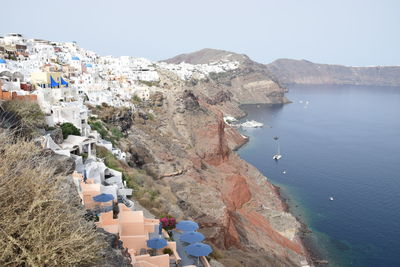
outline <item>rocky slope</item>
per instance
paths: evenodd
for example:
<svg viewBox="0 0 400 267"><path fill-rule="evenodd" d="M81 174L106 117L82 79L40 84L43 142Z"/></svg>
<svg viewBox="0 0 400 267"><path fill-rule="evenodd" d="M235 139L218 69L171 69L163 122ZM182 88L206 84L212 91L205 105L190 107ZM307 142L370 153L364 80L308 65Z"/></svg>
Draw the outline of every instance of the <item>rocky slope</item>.
<svg viewBox="0 0 400 267"><path fill-rule="evenodd" d="M350 67L339 65L318 64L304 60L280 59L264 66L266 71L281 83L285 85L296 84L300 84L321 85L325 84L332 85L352 85L375 86L400 86L400 66L387 66L365 67Z"/></svg>
<svg viewBox="0 0 400 267"><path fill-rule="evenodd" d="M232 52L222 50L207 48L201 50L190 53L177 55L175 57L164 60L163 61L168 63L177 64L184 62L191 64L208 64L216 62L223 60L237 61L241 63L251 63L251 61L247 55L234 53Z"/></svg>
<svg viewBox="0 0 400 267"><path fill-rule="evenodd" d="M224 123L222 110L228 105L235 106L229 98L235 98L234 93L219 93L218 98L224 100L225 105L215 104L216 98L209 98L208 92L202 90L207 88L211 81L199 81L195 84L188 83L179 79L171 73L160 73L162 87L149 101L138 103L135 111L128 110L110 113L106 116L103 109L96 111L101 118L119 128L126 136L120 143L121 148L127 152L128 164L144 170L153 177L151 188L159 194L153 200L158 204L151 211L157 214L168 213L181 219L193 219L201 225L201 230L212 244L222 252L221 262L228 266L299 266L305 252L298 235L300 224L292 215L286 212L276 190L257 169L244 161L232 150L245 142L244 137ZM246 77L252 77L250 72Z"/></svg>
<svg viewBox="0 0 400 267"><path fill-rule="evenodd" d="M237 116L244 116L243 112L237 107L241 104L256 104L260 103L275 104L288 103L289 101L284 95L285 89L278 84L265 69L264 65L258 63L253 61L247 56L221 50L209 49L204 49L193 53L180 55L170 59L164 60L165 62L177 64L184 62L192 64L215 64L219 62L235 61L240 63L239 68L230 71L219 73L211 73L208 78L201 81L194 79L187 81L187 85L191 87L191 89L208 103L212 105L216 105L226 114Z"/></svg>

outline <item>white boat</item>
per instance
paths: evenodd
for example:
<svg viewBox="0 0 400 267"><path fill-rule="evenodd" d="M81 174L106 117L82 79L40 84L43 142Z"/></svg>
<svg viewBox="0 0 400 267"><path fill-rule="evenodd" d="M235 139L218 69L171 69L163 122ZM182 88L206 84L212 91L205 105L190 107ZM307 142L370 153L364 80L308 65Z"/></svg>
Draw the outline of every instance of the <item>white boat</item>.
<svg viewBox="0 0 400 267"><path fill-rule="evenodd" d="M278 160L283 156L279 154L275 154L273 157L274 160Z"/></svg>
<svg viewBox="0 0 400 267"><path fill-rule="evenodd" d="M331 202L332 201L335 199L332 197L329 198Z"/></svg>
<svg viewBox="0 0 400 267"><path fill-rule="evenodd" d="M282 155L280 153L280 147L278 139L280 139L276 136L275 135L274 140L278 141L277 142L277 155L276 153L273 157L273 159L277 161L278 160L282 158Z"/></svg>
<svg viewBox="0 0 400 267"><path fill-rule="evenodd" d="M243 123L240 124L241 127L250 128L256 128L263 127L263 123L258 122L253 120L249 121L247 121Z"/></svg>
<svg viewBox="0 0 400 267"><path fill-rule="evenodd" d="M229 124L233 124L232 123L237 121L237 119L232 116L226 115L228 116L224 116L223 118L225 122L225 123Z"/></svg>

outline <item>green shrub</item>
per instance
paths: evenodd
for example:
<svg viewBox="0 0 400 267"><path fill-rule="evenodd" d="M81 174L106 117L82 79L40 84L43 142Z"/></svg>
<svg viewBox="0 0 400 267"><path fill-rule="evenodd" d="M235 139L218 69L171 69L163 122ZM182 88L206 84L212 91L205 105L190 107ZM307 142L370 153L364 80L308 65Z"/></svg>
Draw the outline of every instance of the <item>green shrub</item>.
<svg viewBox="0 0 400 267"><path fill-rule="evenodd" d="M89 124L93 130L96 130L100 135L103 139L107 140L109 139L109 135L107 131L103 126L103 124L99 121L91 122L90 120Z"/></svg>
<svg viewBox="0 0 400 267"><path fill-rule="evenodd" d="M123 134L118 128L114 127L112 128L111 129L111 133L114 139L119 140L123 137Z"/></svg>
<svg viewBox="0 0 400 267"><path fill-rule="evenodd" d="M88 157L88 154L84 152L85 153L81 153L81 155L83 159L84 162Z"/></svg>
<svg viewBox="0 0 400 267"><path fill-rule="evenodd" d="M148 113L147 115L148 119L153 121L154 119L154 115L152 113Z"/></svg>
<svg viewBox="0 0 400 267"><path fill-rule="evenodd" d="M97 156L104 159L104 164L108 167L115 170L122 172L123 172L123 170L121 162L110 152L105 148L100 146L97 146L96 149Z"/></svg>
<svg viewBox="0 0 400 267"><path fill-rule="evenodd" d="M136 95L133 95L131 100L133 101L131 102L141 102L142 100L139 96L135 94Z"/></svg>
<svg viewBox="0 0 400 267"><path fill-rule="evenodd" d="M115 145L117 140L118 142L124 136L122 132L117 128L116 127L112 127L109 131L109 128L108 130L105 124L100 121L91 121L93 120L89 121L89 124L93 130L95 130L100 134L101 138L102 138L113 143L113 145Z"/></svg>
<svg viewBox="0 0 400 267"><path fill-rule="evenodd" d="M64 123L62 124L61 125L62 132L63 134L63 138L65 139L70 135L75 135L80 136L81 134L79 129L75 127L72 123Z"/></svg>

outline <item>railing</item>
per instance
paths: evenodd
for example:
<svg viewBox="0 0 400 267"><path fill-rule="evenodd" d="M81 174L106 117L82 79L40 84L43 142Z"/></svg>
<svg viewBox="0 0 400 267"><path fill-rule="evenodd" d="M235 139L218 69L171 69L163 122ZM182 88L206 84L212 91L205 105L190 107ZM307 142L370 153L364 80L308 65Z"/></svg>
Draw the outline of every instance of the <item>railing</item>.
<svg viewBox="0 0 400 267"><path fill-rule="evenodd" d="M158 266L145 261L139 261L131 264L133 265L131 266L136 267L158 267Z"/></svg>
<svg viewBox="0 0 400 267"><path fill-rule="evenodd" d="M211 267L206 257L205 256L201 256L200 259L200 260L202 263L204 267Z"/></svg>

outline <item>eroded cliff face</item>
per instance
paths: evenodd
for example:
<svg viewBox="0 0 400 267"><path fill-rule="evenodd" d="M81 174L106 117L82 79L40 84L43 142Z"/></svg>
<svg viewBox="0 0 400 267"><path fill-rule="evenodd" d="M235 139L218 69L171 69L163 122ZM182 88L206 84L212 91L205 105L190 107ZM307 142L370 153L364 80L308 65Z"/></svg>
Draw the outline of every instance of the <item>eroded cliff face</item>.
<svg viewBox="0 0 400 267"><path fill-rule="evenodd" d="M160 90L157 102L152 100L138 105L138 110L130 114L132 123L126 137L120 143L122 149L128 152L128 164L142 168L153 176L155 186L161 193L159 197L162 211L182 219L193 219L201 225L201 230L206 236L207 240L223 251L224 257L220 260L227 265L234 266L298 266L304 255L304 249L297 235L300 225L292 215L286 212L276 190L257 169L244 161L232 150L246 141L244 137L223 122L223 106L213 103L209 104L204 94L198 93L199 87L190 86L168 74L163 75L162 82L165 86ZM152 119L144 119L139 113L152 114ZM116 118L113 123L118 127L120 119Z"/></svg>

